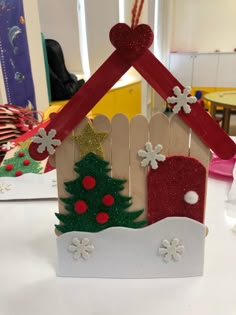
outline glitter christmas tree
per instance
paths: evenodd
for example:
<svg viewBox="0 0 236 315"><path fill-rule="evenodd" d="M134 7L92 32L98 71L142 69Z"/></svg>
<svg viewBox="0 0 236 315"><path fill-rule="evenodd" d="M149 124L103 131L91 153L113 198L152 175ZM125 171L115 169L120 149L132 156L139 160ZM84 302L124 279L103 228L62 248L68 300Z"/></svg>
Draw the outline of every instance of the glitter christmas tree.
<svg viewBox="0 0 236 315"><path fill-rule="evenodd" d="M131 205L131 197L125 196L120 193L123 189L123 186L126 181L118 179L112 178L107 174L110 170L108 167L108 163L93 153L89 153L85 157L75 164L75 170L79 176L78 178L65 184L66 191L71 194L71 197L61 199L65 204L65 209L69 212L66 214L56 213L57 218L64 224L55 226L62 233L73 231L80 231L97 232L110 227L119 226L134 228L138 228L143 227L146 223L146 221L136 221L143 211L143 210L128 212L127 210Z"/></svg>

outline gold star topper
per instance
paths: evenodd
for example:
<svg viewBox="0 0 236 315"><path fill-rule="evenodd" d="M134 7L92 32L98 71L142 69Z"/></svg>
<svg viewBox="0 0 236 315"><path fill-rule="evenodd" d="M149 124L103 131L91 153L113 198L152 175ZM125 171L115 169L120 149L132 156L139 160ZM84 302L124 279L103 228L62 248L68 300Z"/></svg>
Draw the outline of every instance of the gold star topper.
<svg viewBox="0 0 236 315"><path fill-rule="evenodd" d="M72 137L74 140L79 143L80 153L80 157L82 158L88 154L90 152L91 152L97 155L102 158L103 158L103 154L102 143L108 135L108 133L106 132L96 132L91 125L91 124L88 123L85 127L80 135L76 135Z"/></svg>
<svg viewBox="0 0 236 315"><path fill-rule="evenodd" d="M28 139L22 142L19 142L18 145L19 145L21 149L25 149L29 148L30 145L32 141L31 137L30 139Z"/></svg>

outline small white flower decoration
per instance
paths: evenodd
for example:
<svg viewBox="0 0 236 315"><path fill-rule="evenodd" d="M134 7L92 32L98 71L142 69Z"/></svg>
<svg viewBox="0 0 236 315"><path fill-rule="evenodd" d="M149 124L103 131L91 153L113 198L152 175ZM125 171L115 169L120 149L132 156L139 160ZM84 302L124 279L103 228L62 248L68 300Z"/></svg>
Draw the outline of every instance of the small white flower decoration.
<svg viewBox="0 0 236 315"><path fill-rule="evenodd" d="M194 96L187 96L189 95L191 91L191 87L185 87L183 93L181 91L179 87L177 86L176 85L173 89L174 95L176 96L172 96L167 98L167 102L170 104L176 104L172 109L174 113L178 113L183 107L183 111L188 114L189 113L191 112L191 108L189 104L188 103L192 104L197 102L197 98Z"/></svg>
<svg viewBox="0 0 236 315"><path fill-rule="evenodd" d="M162 145L159 144L154 147L154 150L151 143L149 142L148 141L145 145L146 152L145 150L139 150L138 152L138 156L143 158L143 160L141 162L141 166L144 167L148 166L148 164L150 164L152 169L156 169L158 168L158 164L157 161L160 162L166 161L164 160L166 159L165 155L159 154L162 150L163 149Z"/></svg>
<svg viewBox="0 0 236 315"><path fill-rule="evenodd" d="M94 247L91 243L90 245L90 240L87 238L83 238L81 241L77 238L73 238L72 243L73 244L69 245L68 250L69 252L73 253L73 257L76 261L77 260L80 258L82 258L86 260L90 257L90 252L91 254L94 250Z"/></svg>
<svg viewBox="0 0 236 315"><path fill-rule="evenodd" d="M15 143L14 142L10 142L10 141L6 143L1 146L1 149L4 151L8 151L15 147Z"/></svg>
<svg viewBox="0 0 236 315"><path fill-rule="evenodd" d="M0 193L5 193L7 191L11 190L11 184L4 183L0 183Z"/></svg>
<svg viewBox="0 0 236 315"><path fill-rule="evenodd" d="M43 153L46 149L49 154L53 154L55 151L54 147L52 146L59 146L61 143L62 142L58 139L53 139L56 134L56 130L55 129L51 129L47 134L44 128L40 128L37 136L34 137L33 140L34 143L38 143L40 144L37 149L37 150L39 153Z"/></svg>
<svg viewBox="0 0 236 315"><path fill-rule="evenodd" d="M180 243L180 240L176 238L172 239L174 240L169 241L165 239L162 242L162 247L159 248L159 254L163 256L163 260L166 262L170 262L171 259L175 261L179 261L182 257L182 255L184 252L184 245Z"/></svg>

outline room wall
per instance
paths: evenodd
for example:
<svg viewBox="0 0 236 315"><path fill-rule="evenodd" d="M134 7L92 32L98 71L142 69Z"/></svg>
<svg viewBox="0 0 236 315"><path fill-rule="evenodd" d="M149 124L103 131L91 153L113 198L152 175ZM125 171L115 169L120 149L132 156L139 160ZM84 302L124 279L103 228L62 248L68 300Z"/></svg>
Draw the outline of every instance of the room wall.
<svg viewBox="0 0 236 315"><path fill-rule="evenodd" d="M63 49L66 65L70 71L81 73L83 72L82 65L82 58L80 50L80 41L82 38L79 33L79 19L77 7L77 0L63 1L65 0L37 0L38 2L40 22L42 31L44 34L45 38L52 38L59 41ZM114 48L111 44L109 38L109 32L112 26L119 22L119 0L84 0L85 18L87 32L88 54L91 75L94 72L114 50ZM124 9L126 13L124 17L126 24L131 24L131 11L135 0L123 0ZM147 7L148 1L145 1L140 19L140 23L147 21Z"/></svg>
<svg viewBox="0 0 236 315"><path fill-rule="evenodd" d="M98 68L110 55L115 49L110 42L109 37L109 31L113 25L119 22L119 0L101 0L97 1L91 0L85 0L85 14L86 22L87 36L88 54L91 74L93 74Z"/></svg>
<svg viewBox="0 0 236 315"><path fill-rule="evenodd" d="M218 50L225 52L232 51L236 46L236 0L165 0L168 1L173 1L173 18L171 38L171 51L188 51L211 52ZM82 71L81 59L79 45L79 38L77 8L77 0L71 0L66 2L62 0L38 0L39 11L41 28L46 38L53 38L58 40L62 45L67 66L69 70L81 73ZM117 6L118 0L101 0L103 1L85 0L86 7L87 21L89 30L88 35L89 52L91 63L92 73L96 69L98 64L104 59L101 55L101 50L98 50L98 43L103 46L102 52L106 58L110 53L112 49L110 45L107 32L110 26L118 21L118 8ZM133 1L124 1L126 9L126 23L130 18ZM107 45L104 38L104 34L107 34ZM102 15L104 12L104 7L109 14ZM98 26L101 32L97 32ZM148 1L149 4L154 1Z"/></svg>
<svg viewBox="0 0 236 315"><path fill-rule="evenodd" d="M229 52L236 48L236 0L173 0L173 18L171 42L171 51L188 51L209 52L213 52L218 49L222 52Z"/></svg>
<svg viewBox="0 0 236 315"><path fill-rule="evenodd" d="M77 6L77 0L71 0L67 1L61 0L37 0L38 2L39 14L41 29L45 37L57 40L61 44L66 62L66 66L68 70L80 73L82 72L81 57L80 58L79 39L78 23Z"/></svg>

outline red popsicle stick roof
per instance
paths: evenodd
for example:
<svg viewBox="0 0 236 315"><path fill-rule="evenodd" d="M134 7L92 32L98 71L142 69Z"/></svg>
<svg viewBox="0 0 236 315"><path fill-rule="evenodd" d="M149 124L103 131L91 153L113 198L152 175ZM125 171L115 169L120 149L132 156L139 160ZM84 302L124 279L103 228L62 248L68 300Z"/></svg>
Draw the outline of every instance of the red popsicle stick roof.
<svg viewBox="0 0 236 315"><path fill-rule="evenodd" d="M194 102L192 97L188 94L189 90L182 85L156 57L152 53L149 49L153 40L153 33L149 25L141 24L133 28L123 23L118 23L110 30L110 41L116 49L91 77L69 101L59 113L50 122L41 133L40 137L47 142L52 139L52 145L49 151L47 145L41 145L40 141L32 142L29 149L32 157L37 160L44 160L49 154L53 154L57 147L72 131L83 119L88 113L97 103L127 71L132 65L164 100L168 100L168 102L173 109L210 149L223 159L229 159L236 154L236 145L232 140L225 132L210 116L198 102ZM176 110L179 105L178 111Z"/></svg>

